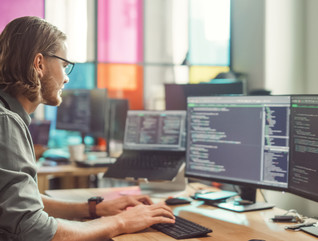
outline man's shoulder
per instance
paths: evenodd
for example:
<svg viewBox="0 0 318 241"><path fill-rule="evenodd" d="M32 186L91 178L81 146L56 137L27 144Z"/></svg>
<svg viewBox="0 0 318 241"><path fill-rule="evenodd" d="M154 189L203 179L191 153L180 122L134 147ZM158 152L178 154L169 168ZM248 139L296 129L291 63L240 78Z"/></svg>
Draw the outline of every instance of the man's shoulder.
<svg viewBox="0 0 318 241"><path fill-rule="evenodd" d="M4 107L0 105L0 117L1 119L0 124L6 124L4 123L10 122L18 124L19 126L23 126L23 122L24 123L20 116L16 113L7 109Z"/></svg>

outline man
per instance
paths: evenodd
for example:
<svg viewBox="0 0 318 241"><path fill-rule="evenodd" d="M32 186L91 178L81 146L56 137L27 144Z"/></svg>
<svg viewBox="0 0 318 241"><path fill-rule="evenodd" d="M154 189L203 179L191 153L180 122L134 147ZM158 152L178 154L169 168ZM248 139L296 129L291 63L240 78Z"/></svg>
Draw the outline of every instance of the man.
<svg viewBox="0 0 318 241"><path fill-rule="evenodd" d="M30 115L40 103L57 106L62 102L60 95L64 86L69 80L65 70L72 63L67 60L66 36L55 27L44 20L37 17L23 17L14 20L7 25L0 36L0 240L55 240L77 240L106 240L119 234L135 232L146 228L156 223L174 223L174 217L171 210L164 203L153 204L147 196L138 196L124 197L111 201L103 201L96 205L96 216L100 216L100 218L85 222L67 221L67 219L78 219L90 216L88 203L70 203L55 200L40 194L37 185L36 161L31 137L27 127L30 123Z"/></svg>

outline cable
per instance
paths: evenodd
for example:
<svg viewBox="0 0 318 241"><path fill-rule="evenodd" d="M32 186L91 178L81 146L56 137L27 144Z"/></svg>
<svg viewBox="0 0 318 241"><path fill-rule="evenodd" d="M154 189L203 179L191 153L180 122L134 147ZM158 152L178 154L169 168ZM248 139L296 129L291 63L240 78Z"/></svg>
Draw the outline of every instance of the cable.
<svg viewBox="0 0 318 241"><path fill-rule="evenodd" d="M266 194L264 194L262 189L259 189L264 201L264 202L268 203L267 199L265 195Z"/></svg>

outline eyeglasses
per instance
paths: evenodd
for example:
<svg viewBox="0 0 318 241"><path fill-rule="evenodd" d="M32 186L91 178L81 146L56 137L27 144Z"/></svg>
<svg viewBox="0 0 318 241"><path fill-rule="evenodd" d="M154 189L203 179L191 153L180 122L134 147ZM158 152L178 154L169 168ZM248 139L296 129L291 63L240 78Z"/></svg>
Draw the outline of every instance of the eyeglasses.
<svg viewBox="0 0 318 241"><path fill-rule="evenodd" d="M57 58L59 59L67 63L68 63L64 70L66 75L69 75L72 71L74 67L75 63L69 61L61 57L54 55L49 55L47 56Z"/></svg>

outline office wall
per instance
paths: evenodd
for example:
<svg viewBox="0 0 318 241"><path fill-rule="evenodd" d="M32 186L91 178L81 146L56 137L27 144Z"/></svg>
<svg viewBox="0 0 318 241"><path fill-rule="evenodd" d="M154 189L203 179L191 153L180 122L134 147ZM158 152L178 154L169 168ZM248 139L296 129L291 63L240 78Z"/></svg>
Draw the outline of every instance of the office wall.
<svg viewBox="0 0 318 241"><path fill-rule="evenodd" d="M266 0L265 13L265 88L273 90L273 94L305 93L306 81L306 73L305 69L306 55L306 47L305 43L306 35L306 23L305 19L306 9L306 1L292 0L282 0L278 1L272 0Z"/></svg>
<svg viewBox="0 0 318 241"><path fill-rule="evenodd" d="M318 17L317 13L318 7L318 0L306 0L306 18L305 16L306 23L306 38L305 42L306 50L306 56L307 56L305 64L306 69L307 84L305 89L306 93L313 93L318 94L318 38L318 34L317 27Z"/></svg>
<svg viewBox="0 0 318 241"><path fill-rule="evenodd" d="M262 88L264 88L265 82L265 25L265 0L232 0L232 24L231 22L232 34L231 36L232 40L232 67L234 71L245 73L247 77L248 90Z"/></svg>
<svg viewBox="0 0 318 241"><path fill-rule="evenodd" d="M318 21L317 8L318 10L318 0L313 0L232 0L232 66L235 71L247 73L248 85L249 90L253 89L264 88L271 90L273 94L293 94L297 93L304 94L318 94L318 33L316 25ZM318 216L318 203L289 193L285 193L274 191L264 191L265 195L269 202L275 203L279 207L286 209L295 209L300 213L307 216Z"/></svg>
<svg viewBox="0 0 318 241"><path fill-rule="evenodd" d="M318 33L315 26L318 20L316 12L318 8L318 1L314 0L246 0L232 0L232 66L235 71L246 73L248 80L248 89L268 88L274 94L297 94L318 93L317 69L318 63Z"/></svg>

